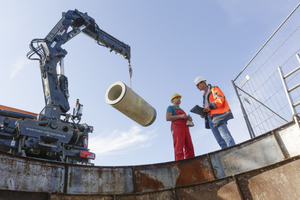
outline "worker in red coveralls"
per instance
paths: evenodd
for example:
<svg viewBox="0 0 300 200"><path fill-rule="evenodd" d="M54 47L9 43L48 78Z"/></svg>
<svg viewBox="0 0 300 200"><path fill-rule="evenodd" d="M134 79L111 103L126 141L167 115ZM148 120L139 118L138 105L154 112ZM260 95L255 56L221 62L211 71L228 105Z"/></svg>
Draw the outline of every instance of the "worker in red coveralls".
<svg viewBox="0 0 300 200"><path fill-rule="evenodd" d="M174 94L171 98L171 103L174 105L170 105L167 109L166 118L167 121L172 121L171 126L171 132L173 136L174 147L175 157L175 161L180 160L188 158L194 157L194 150L190 133L189 128L186 124L187 120L192 121L192 118L187 116L186 114L179 106L181 102L181 98L182 96L178 94Z"/></svg>

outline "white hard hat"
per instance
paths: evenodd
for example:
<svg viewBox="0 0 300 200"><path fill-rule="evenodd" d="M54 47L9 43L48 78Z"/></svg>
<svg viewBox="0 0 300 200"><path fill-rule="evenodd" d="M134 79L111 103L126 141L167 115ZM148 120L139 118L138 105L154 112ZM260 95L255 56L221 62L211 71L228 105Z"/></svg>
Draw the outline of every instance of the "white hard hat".
<svg viewBox="0 0 300 200"><path fill-rule="evenodd" d="M196 85L201 82L203 81L207 81L206 80L203 76L200 76L198 77L194 80L195 84Z"/></svg>

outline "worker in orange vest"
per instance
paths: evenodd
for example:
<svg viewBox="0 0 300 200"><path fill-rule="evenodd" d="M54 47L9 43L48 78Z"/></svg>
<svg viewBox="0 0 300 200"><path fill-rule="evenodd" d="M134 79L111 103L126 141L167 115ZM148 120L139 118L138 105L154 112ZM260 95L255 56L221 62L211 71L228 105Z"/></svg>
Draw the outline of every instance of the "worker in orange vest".
<svg viewBox="0 0 300 200"><path fill-rule="evenodd" d="M189 128L187 121L193 122L191 117L186 115L186 114L179 106L181 102L181 98L182 96L178 94L174 94L171 98L171 103L174 105L170 105L167 109L166 118L167 121L172 121L171 126L171 131L173 138L174 150L175 156L175 160L181 160L185 158L190 158L195 156L194 154L194 150Z"/></svg>
<svg viewBox="0 0 300 200"><path fill-rule="evenodd" d="M203 105L204 111L209 113L205 116L200 116L203 118L205 117L205 128L210 129L214 135L218 143L222 149L236 144L227 126L227 121L234 118L226 98L221 89L217 86L211 86L210 84L206 85L206 80L203 76L198 76L194 81L196 86L200 91L204 91L203 98Z"/></svg>

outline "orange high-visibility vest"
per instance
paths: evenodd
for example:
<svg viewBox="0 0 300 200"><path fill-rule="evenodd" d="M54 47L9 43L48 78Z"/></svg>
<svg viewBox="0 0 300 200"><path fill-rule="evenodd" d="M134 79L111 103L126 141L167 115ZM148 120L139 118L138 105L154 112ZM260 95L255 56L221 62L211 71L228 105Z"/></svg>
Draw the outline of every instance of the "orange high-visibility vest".
<svg viewBox="0 0 300 200"><path fill-rule="evenodd" d="M208 96L209 106L211 110L210 112L210 116L212 116L215 114L220 114L224 113L229 110L230 110L230 108L226 98L225 97L225 96L221 89L217 86L212 86L211 93L208 94Z"/></svg>
<svg viewBox="0 0 300 200"><path fill-rule="evenodd" d="M233 118L233 116L231 110L223 92L222 91L218 86L214 86L208 85L208 89L212 88L210 89L212 90L208 92L208 98L209 108L211 109L210 114L210 115L213 119L212 121L214 125L214 126L218 126L220 124L224 122L227 122L228 120ZM206 97L204 92L203 99L203 108L205 105L205 99Z"/></svg>

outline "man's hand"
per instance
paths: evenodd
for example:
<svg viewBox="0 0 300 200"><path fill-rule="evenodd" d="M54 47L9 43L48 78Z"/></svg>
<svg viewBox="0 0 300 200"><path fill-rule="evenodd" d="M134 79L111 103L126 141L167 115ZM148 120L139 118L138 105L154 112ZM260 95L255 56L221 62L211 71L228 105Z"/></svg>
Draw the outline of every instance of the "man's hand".
<svg viewBox="0 0 300 200"><path fill-rule="evenodd" d="M211 109L207 106L206 108L205 106L203 111L206 112L210 112Z"/></svg>
<svg viewBox="0 0 300 200"><path fill-rule="evenodd" d="M187 115L185 114L183 114L181 115L180 116L181 119L186 119L187 117Z"/></svg>

